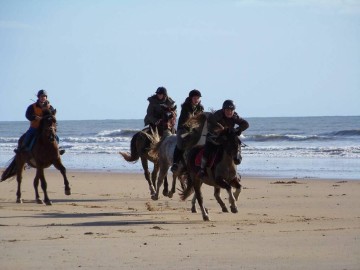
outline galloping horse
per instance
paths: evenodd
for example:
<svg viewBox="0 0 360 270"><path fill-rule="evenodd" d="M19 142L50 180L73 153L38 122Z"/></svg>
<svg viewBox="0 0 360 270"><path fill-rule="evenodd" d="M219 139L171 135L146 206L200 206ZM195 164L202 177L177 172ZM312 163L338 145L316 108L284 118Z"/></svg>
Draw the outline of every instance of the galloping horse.
<svg viewBox="0 0 360 270"><path fill-rule="evenodd" d="M44 174L44 169L49 167L52 165L61 172L64 179L65 191L65 195L70 195L71 191L66 174L66 169L62 164L56 139L56 118L49 110L45 110L38 130L38 134L32 148L29 152L21 152L17 153L8 167L2 174L1 181L3 181L16 175L18 184L17 191L17 203L22 203L21 192L22 173L26 164L36 169L36 174L33 185L35 190L36 200L37 203L43 203L40 198L38 190L39 180L41 181L41 187L44 193L44 202L47 206L52 204L47 193L47 183ZM22 145L25 134L19 139L18 146Z"/></svg>
<svg viewBox="0 0 360 270"><path fill-rule="evenodd" d="M175 147L177 143L177 137L175 134L168 136L161 140L157 139L160 138L154 134L148 135L151 142L151 149L148 154L154 159L158 161L160 169L157 181L156 189L156 193L150 197L154 200L159 200L159 191L163 183L166 178L169 168L173 162L173 155ZM207 132L207 113L202 113L191 117L186 121L185 125L189 127L190 131L184 135L184 148L189 149L196 145L203 145L205 142L205 135ZM172 185L171 189L168 194L168 197L171 198L175 192L177 178L182 178L186 172L185 166L181 166L177 171L173 173L173 178ZM182 157L182 162L184 162L184 157ZM184 181L180 182L183 184Z"/></svg>
<svg viewBox="0 0 360 270"><path fill-rule="evenodd" d="M176 111L176 106L172 108L164 110L163 114L163 118L160 124L155 129L155 130L150 127L147 127L141 131L138 132L132 137L130 145L130 152L118 152L127 162L136 162L140 158L144 172L144 176L148 183L151 196L155 196L154 195L156 191L155 186L155 182L159 171L159 167L158 160L149 155L148 153L150 149L151 143L150 137L162 135L164 126L167 125L172 133L176 133L174 128L176 119L175 109ZM163 194L166 196L168 193L168 188L167 179L165 179L166 183L164 186ZM148 161L152 162L154 166L150 178L150 173L148 165Z"/></svg>
<svg viewBox="0 0 360 270"><path fill-rule="evenodd" d="M204 148L201 146L192 148L188 156L188 163L187 165L189 174L187 187L180 195L181 199L184 200L190 196L194 189L196 198L202 211L203 221L209 221L210 219L208 213L203 204L203 198L201 188L202 183L216 187L214 195L224 212L228 211L220 196L220 188L224 188L228 192L231 212L236 213L238 212L235 202L238 198L241 191L240 176L236 171L237 167L241 160L240 156L241 142L238 136L238 131L234 129L226 129L220 133L217 141L218 145L216 154L211 158L212 162L211 166L207 168L207 174L202 178L199 177L200 164L197 163ZM232 185L236 188L234 195L232 192Z"/></svg>

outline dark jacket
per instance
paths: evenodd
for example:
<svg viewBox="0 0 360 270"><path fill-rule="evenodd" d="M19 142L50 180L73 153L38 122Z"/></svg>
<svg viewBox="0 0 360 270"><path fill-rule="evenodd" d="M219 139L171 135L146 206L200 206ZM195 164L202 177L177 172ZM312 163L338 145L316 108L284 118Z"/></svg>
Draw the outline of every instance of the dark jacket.
<svg viewBox="0 0 360 270"><path fill-rule="evenodd" d="M36 113L34 109L34 104L37 108L42 109L41 105L40 104L38 100L37 102L28 106L28 107L25 114L26 118L30 121L34 121L36 116L42 116L37 114ZM56 110L51 106L49 102L47 102L47 108L52 112L50 113L55 114L56 112Z"/></svg>
<svg viewBox="0 0 360 270"><path fill-rule="evenodd" d="M148 98L149 104L147 109L147 113L144 119L145 126L150 124L154 124L163 117L164 110L163 106L169 108L174 108L175 104L175 103L170 97L166 96L161 100L158 99L156 95L154 95Z"/></svg>
<svg viewBox="0 0 360 270"><path fill-rule="evenodd" d="M200 102L198 105L192 105L191 98L187 97L185 101L181 106L181 110L180 117L179 117L177 129L179 130L185 128L184 124L190 117L198 114L204 111L204 107L203 107Z"/></svg>
<svg viewBox="0 0 360 270"><path fill-rule="evenodd" d="M208 132L217 136L219 131L224 128L234 128L236 124L238 125L241 132L245 131L249 126L249 124L245 119L241 118L235 111L233 117L229 118L226 117L223 110L221 109L209 115L208 120Z"/></svg>

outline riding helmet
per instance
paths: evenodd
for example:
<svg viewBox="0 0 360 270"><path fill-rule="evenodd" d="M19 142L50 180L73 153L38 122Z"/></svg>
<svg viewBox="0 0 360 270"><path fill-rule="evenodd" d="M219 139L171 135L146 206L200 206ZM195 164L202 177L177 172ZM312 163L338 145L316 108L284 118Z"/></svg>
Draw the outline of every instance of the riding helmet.
<svg viewBox="0 0 360 270"><path fill-rule="evenodd" d="M236 108L234 101L230 100L225 100L223 103L222 109L228 109L235 110Z"/></svg>
<svg viewBox="0 0 360 270"><path fill-rule="evenodd" d="M162 94L166 96L167 96L167 89L165 87L161 86L162 87L158 87L156 91L156 94Z"/></svg>
<svg viewBox="0 0 360 270"><path fill-rule="evenodd" d="M189 92L189 97L191 98L195 96L200 97L202 96L200 91L196 89L192 90Z"/></svg>
<svg viewBox="0 0 360 270"><path fill-rule="evenodd" d="M43 90L39 90L37 96L38 98L43 95L47 96L47 92L46 91L42 89Z"/></svg>

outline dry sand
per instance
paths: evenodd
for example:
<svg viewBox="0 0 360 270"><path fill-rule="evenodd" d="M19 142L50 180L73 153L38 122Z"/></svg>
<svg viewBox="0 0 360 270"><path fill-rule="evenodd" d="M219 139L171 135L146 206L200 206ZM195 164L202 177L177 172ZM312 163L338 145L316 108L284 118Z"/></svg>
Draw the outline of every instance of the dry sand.
<svg viewBox="0 0 360 270"><path fill-rule="evenodd" d="M67 172L73 193L69 196L64 195L62 177L57 171L51 170L46 171L49 195L53 202L52 206L39 205L35 203L32 182L35 173L33 169L25 172L22 189L24 204L15 204L16 180L10 180L0 183L0 269L192 269L360 269L360 181L296 179L296 183L290 183L295 179L281 179L286 183L276 183L277 179L265 179L243 178L243 189L238 202L239 214L222 213L213 196L213 187L203 186L205 204L210 212L211 222L203 222L200 213L190 213L191 201L181 202L177 194L171 199L162 196L158 201L151 201L148 188L142 174L133 174L82 172ZM226 191L221 194L226 198Z"/></svg>

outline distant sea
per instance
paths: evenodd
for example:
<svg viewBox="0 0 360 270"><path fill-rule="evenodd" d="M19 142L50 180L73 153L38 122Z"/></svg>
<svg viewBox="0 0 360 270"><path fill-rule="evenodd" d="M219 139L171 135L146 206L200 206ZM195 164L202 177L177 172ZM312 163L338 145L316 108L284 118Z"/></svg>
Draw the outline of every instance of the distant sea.
<svg viewBox="0 0 360 270"><path fill-rule="evenodd" d="M238 169L243 176L261 176L279 178L327 178L360 180L360 116L343 116L339 117L285 117L263 118L247 118L251 127L240 137L247 146L243 150L243 160ZM133 135L143 128L143 120L99 120L63 121L58 119L58 134L60 138L60 145L67 150L62 157L64 165L71 170L82 170L142 173L141 162L133 163L126 163L118 153L120 151L129 151L130 141ZM18 138L27 130L29 123L25 121L0 121L0 168L4 168L14 155L13 149L16 148Z"/></svg>

